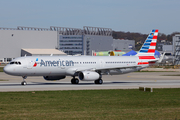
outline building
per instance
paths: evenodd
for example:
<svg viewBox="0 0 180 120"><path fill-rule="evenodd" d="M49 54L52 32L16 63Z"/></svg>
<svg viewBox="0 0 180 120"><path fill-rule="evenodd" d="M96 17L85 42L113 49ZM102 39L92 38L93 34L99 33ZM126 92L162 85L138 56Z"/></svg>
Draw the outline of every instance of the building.
<svg viewBox="0 0 180 120"><path fill-rule="evenodd" d="M68 55L63 52L56 49L21 49L21 56L53 56L51 55L56 56L57 56Z"/></svg>
<svg viewBox="0 0 180 120"><path fill-rule="evenodd" d="M69 55L81 54L82 55L92 55L94 51L96 52L114 50L120 50L129 51L135 48L135 41L133 40L118 40L114 39L113 41L112 33L112 29L108 28L92 27L86 26L85 25L81 31L81 29L73 28L57 27L53 27L53 25L50 29L58 32L58 49L64 52Z"/></svg>
<svg viewBox="0 0 180 120"><path fill-rule="evenodd" d="M56 31L57 33L57 48L62 51L69 55L82 54L83 54L83 37L82 30L80 29L74 28L58 27L52 26L49 28L53 31Z"/></svg>
<svg viewBox="0 0 180 120"><path fill-rule="evenodd" d="M162 51L167 53L171 53L173 56L173 45L162 45Z"/></svg>
<svg viewBox="0 0 180 120"><path fill-rule="evenodd" d="M174 60L174 65L180 65L180 34L175 34L177 35L173 36L173 46Z"/></svg>
<svg viewBox="0 0 180 120"><path fill-rule="evenodd" d="M92 55L93 53L93 51L99 52L100 51L104 51L113 50L112 43L113 43L112 30L113 29L107 28L91 27L84 26L83 29L83 39L84 43L83 41L84 54L88 55Z"/></svg>
<svg viewBox="0 0 180 120"><path fill-rule="evenodd" d="M175 65L180 65L180 34L177 34L171 38L174 40L171 42L166 42L166 41L159 43L157 43L157 50L162 53L165 52L166 52L165 54L164 61L167 63L171 63Z"/></svg>
<svg viewBox="0 0 180 120"><path fill-rule="evenodd" d="M58 37L58 49L64 51L66 54L71 55L79 54L84 55L92 55L92 51L101 51L108 50L112 49L112 39L113 41L112 33L112 29L108 28L91 27L85 26L84 25L83 30L81 29L73 28L57 27L53 27L53 26L49 28L52 30L57 31Z"/></svg>
<svg viewBox="0 0 180 120"><path fill-rule="evenodd" d="M113 50L116 50L114 51L119 50L120 50L124 52L128 52L132 50L135 50L135 40L125 40L113 39Z"/></svg>
<svg viewBox="0 0 180 120"><path fill-rule="evenodd" d="M17 27L16 29L8 28L0 28L0 62L10 62L13 58L20 57L21 55L21 50L22 48L31 49L55 49L57 46L57 32L53 31L52 31L49 29L42 28L24 27Z"/></svg>
<svg viewBox="0 0 180 120"><path fill-rule="evenodd" d="M26 55L48 55L52 54L57 55L55 51L53 52L49 49L56 49L62 51L67 54L70 55L74 55L78 54L83 55L92 55L94 50L96 52L102 51L117 50L125 50L130 51L135 46L135 42L134 41L126 40L113 40L112 33L112 29L108 28L92 27L84 26L83 29L75 28L58 27L52 26L49 28L45 28L25 27L19 26L16 28L0 28L0 62L9 62L14 58ZM52 52L47 52L47 54L43 54L45 53L40 49L47 49ZM31 52L36 49L37 53ZM41 50L41 53L37 52Z"/></svg>

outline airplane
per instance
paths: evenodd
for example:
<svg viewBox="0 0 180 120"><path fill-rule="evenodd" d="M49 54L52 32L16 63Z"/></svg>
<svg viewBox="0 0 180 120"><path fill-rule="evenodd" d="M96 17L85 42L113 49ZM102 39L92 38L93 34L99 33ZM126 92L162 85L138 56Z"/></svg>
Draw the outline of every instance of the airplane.
<svg viewBox="0 0 180 120"><path fill-rule="evenodd" d="M144 43L139 52L134 56L26 56L17 58L13 60L8 64L3 69L6 74L17 76L22 76L23 80L20 85L25 85L27 84L25 80L28 76L43 76L45 80L51 81L64 79L67 76L72 76L71 83L73 84L77 84L79 83L79 79L83 81L94 81L95 84L103 84L102 75L114 75L123 74L131 72L138 71L149 66L149 65L153 64L159 60L159 58L155 58L154 56L156 45L158 33L158 29L153 29L150 33Z"/></svg>

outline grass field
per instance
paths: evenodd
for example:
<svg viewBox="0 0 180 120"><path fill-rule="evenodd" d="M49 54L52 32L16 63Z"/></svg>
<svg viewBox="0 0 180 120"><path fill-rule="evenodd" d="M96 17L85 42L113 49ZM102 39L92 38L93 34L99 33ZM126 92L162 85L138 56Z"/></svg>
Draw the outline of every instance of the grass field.
<svg viewBox="0 0 180 120"><path fill-rule="evenodd" d="M180 76L180 74L169 75L167 74L165 75L161 75L164 76Z"/></svg>
<svg viewBox="0 0 180 120"><path fill-rule="evenodd" d="M3 68L5 67L0 67L0 72L3 72Z"/></svg>
<svg viewBox="0 0 180 120"><path fill-rule="evenodd" d="M130 119L180 119L180 89L154 89L154 93L139 91L135 89L130 90L86 90L80 91L82 90L76 91L48 91L26 92L0 92L0 119L18 119L16 120L23 119L81 119L102 120L107 119L105 120Z"/></svg>

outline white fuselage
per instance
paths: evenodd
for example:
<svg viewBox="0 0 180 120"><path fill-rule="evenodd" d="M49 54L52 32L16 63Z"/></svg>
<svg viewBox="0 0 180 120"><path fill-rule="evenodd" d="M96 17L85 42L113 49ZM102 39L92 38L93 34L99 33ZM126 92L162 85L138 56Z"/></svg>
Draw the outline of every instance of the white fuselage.
<svg viewBox="0 0 180 120"><path fill-rule="evenodd" d="M14 59L13 61L22 63L20 64L8 64L4 69L4 70L7 74L19 76L58 76L62 75L69 76L77 76L75 73L79 71L94 70L101 71L102 74L119 74L136 71L145 67L148 67L149 64L138 64L142 62L137 56L31 56L29 57L22 57Z"/></svg>

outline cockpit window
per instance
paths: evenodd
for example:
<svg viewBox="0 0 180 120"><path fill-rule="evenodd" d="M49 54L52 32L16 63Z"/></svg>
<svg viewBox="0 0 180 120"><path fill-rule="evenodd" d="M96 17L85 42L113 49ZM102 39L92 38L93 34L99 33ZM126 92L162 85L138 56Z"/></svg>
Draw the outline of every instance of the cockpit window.
<svg viewBox="0 0 180 120"><path fill-rule="evenodd" d="M14 64L21 65L21 62L17 61L13 61L11 62L10 63L10 64Z"/></svg>
<svg viewBox="0 0 180 120"><path fill-rule="evenodd" d="M10 62L10 64L14 64L14 62Z"/></svg>

